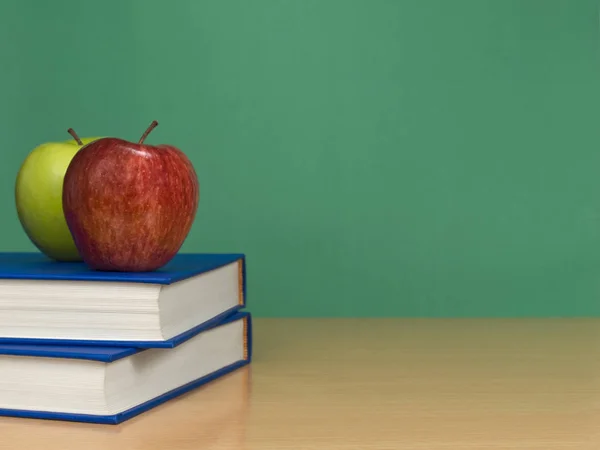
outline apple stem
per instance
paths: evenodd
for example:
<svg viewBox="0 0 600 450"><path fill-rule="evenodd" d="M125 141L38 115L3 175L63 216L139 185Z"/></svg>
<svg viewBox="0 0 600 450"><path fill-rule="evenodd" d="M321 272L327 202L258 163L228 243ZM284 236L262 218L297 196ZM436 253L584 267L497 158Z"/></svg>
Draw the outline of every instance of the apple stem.
<svg viewBox="0 0 600 450"><path fill-rule="evenodd" d="M71 128L70 128L67 130L70 135L74 138L78 145L83 145L83 143L75 131Z"/></svg>
<svg viewBox="0 0 600 450"><path fill-rule="evenodd" d="M142 144L150 133L158 124L158 123L155 119L149 126L140 139L138 143L141 144Z"/></svg>

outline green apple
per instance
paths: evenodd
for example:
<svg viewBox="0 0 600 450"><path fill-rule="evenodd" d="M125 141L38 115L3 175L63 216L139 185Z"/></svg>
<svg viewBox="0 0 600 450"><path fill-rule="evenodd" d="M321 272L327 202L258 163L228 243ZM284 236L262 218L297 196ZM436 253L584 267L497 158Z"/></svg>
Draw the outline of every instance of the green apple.
<svg viewBox="0 0 600 450"><path fill-rule="evenodd" d="M36 247L47 256L58 261L81 261L80 256L67 225L62 208L62 191L64 175L72 159L79 149L98 138L88 138L80 139L70 130L75 139L59 142L50 142L42 144L31 151L22 164L18 173L15 186L15 200L19 220L26 234Z"/></svg>

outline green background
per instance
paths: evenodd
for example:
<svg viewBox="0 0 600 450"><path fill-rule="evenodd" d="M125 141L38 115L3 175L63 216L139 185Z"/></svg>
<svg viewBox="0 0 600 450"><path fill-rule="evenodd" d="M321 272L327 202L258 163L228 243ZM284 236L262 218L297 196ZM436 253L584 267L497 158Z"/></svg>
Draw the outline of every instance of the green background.
<svg viewBox="0 0 600 450"><path fill-rule="evenodd" d="M597 315L600 311L600 267L599 14L596 0L213 0L115 0L98 2L74 0L3 0L0 4L0 209L0 249L34 250L18 224L13 201L14 178L28 151L43 141L68 139L67 127L74 127L81 136L110 135L137 140L153 118L161 122L147 142L176 144L188 154L197 168L201 184L200 210L183 251L247 253L251 311L260 316L514 316Z"/></svg>

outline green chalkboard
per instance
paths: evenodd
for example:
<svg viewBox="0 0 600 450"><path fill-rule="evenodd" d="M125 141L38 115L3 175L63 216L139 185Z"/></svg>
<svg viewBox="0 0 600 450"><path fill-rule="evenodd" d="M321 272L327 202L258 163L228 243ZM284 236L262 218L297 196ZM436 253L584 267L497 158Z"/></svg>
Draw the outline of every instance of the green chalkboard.
<svg viewBox="0 0 600 450"><path fill-rule="evenodd" d="M48 140L67 139L66 128L73 127L81 136L113 135L136 140L153 118L161 122L148 142L169 142L182 148L195 163L201 183L201 203L196 222L183 251L247 252L249 305L257 316L509 316L596 315L600 313L600 211L599 68L600 44L598 2L594 0L113 0L100 2L7 0L0 3L0 198L0 250L33 250L14 214L13 184L20 162L35 145Z"/></svg>

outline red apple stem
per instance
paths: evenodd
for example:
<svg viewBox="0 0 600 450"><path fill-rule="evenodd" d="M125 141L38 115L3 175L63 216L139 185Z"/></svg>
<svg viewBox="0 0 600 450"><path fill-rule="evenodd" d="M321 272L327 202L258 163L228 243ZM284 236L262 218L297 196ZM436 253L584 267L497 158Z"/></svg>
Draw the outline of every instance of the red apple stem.
<svg viewBox="0 0 600 450"><path fill-rule="evenodd" d="M74 138L78 145L83 145L83 143L75 131L71 128L70 128L67 130L70 135Z"/></svg>
<svg viewBox="0 0 600 450"><path fill-rule="evenodd" d="M141 144L142 144L150 133L158 124L158 123L155 119L149 126L140 139L138 143Z"/></svg>

